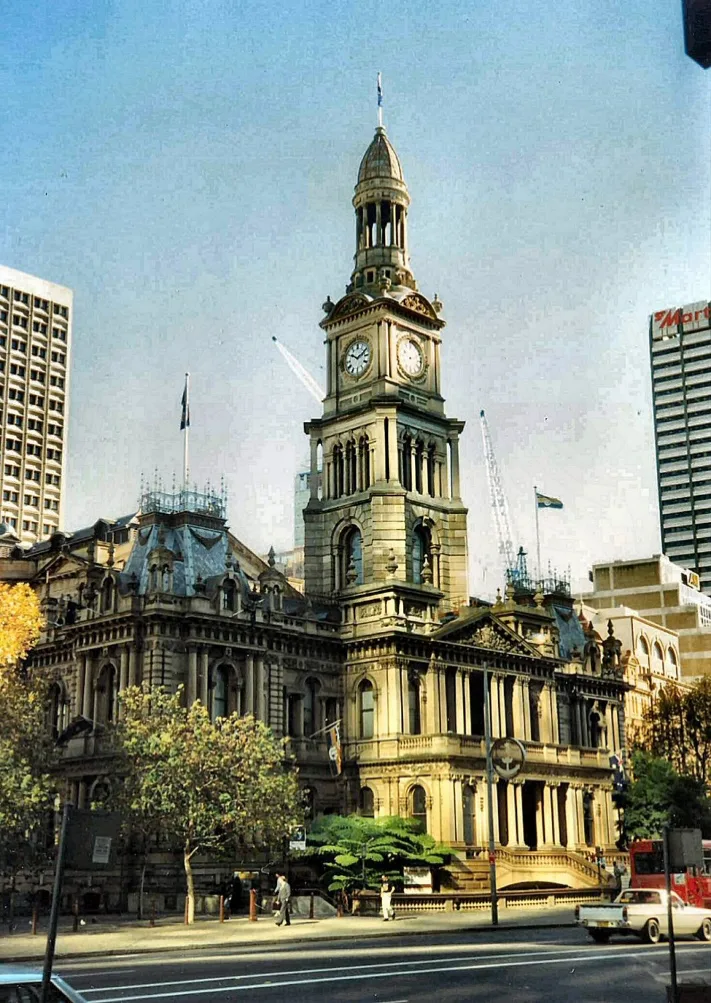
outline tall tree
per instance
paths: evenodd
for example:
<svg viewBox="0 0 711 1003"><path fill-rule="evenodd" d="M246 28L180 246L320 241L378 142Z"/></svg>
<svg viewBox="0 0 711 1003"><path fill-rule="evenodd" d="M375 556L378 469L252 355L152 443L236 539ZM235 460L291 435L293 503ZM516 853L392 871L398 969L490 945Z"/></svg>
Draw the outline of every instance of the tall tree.
<svg viewBox="0 0 711 1003"><path fill-rule="evenodd" d="M188 902L188 923L194 920L195 893L192 861L196 854L206 851L220 852L232 844L241 847L277 847L303 817L303 798L299 791L296 771L286 760L283 742L277 740L265 724L251 716L241 717L236 714L211 721L204 705L198 701L188 708L182 706L182 691L172 695L159 688L150 691L133 686L122 694L123 712L115 733L126 782L117 796L129 827L133 820L144 833L150 826L171 844L182 850Z"/></svg>
<svg viewBox="0 0 711 1003"><path fill-rule="evenodd" d="M624 834L627 841L648 838L660 838L665 824L681 827L700 828L705 836L711 836L711 804L705 794L704 785L699 779L678 774L671 763L638 749L632 756L632 769L633 779L626 794L624 813Z"/></svg>
<svg viewBox="0 0 711 1003"><path fill-rule="evenodd" d="M36 594L29 585L22 583L11 586L5 583L0 583L0 673L9 668L15 667L26 655L39 638L44 621Z"/></svg>
<svg viewBox="0 0 711 1003"><path fill-rule="evenodd" d="M673 683L662 688L644 715L644 723L637 744L656 756L666 758L680 774L692 776L708 786L711 781L711 676L704 676L689 688L682 689Z"/></svg>

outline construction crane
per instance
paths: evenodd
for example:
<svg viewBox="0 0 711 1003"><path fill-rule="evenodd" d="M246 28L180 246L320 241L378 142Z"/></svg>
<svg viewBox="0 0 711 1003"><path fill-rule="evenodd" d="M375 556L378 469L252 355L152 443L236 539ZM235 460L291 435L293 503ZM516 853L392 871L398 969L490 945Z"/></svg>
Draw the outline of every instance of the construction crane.
<svg viewBox="0 0 711 1003"><path fill-rule="evenodd" d="M522 583L527 579L526 554L521 546L516 554L513 544L507 500L503 487L484 409L480 413L480 419L488 483L498 542L498 547L508 582L512 584Z"/></svg>

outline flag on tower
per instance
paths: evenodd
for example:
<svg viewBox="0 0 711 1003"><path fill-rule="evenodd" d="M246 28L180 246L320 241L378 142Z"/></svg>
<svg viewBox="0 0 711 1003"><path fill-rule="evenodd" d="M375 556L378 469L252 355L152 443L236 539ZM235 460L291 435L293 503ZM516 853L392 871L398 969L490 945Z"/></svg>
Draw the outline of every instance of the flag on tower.
<svg viewBox="0 0 711 1003"><path fill-rule="evenodd" d="M378 107L381 108L383 104L383 98L382 85L381 74L382 73L378 72L377 77L377 89Z"/></svg>
<svg viewBox="0 0 711 1003"><path fill-rule="evenodd" d="M185 381L185 385L181 401L182 407L180 430L182 431L190 426L190 417L188 391L188 374L186 374Z"/></svg>
<svg viewBox="0 0 711 1003"><path fill-rule="evenodd" d="M563 509L563 502L557 498L544 495L536 491L536 502L539 509L544 508Z"/></svg>

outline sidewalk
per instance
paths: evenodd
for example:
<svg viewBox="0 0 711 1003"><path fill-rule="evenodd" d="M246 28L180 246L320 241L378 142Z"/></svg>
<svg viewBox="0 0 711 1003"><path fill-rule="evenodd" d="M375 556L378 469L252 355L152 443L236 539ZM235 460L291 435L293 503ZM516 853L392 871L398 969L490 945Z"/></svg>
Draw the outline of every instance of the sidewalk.
<svg viewBox="0 0 711 1003"><path fill-rule="evenodd" d="M200 918L190 927L174 918L157 920L154 928L147 921L123 920L102 916L73 933L71 918L62 918L56 945L56 958L61 959L84 956L178 951L233 947L240 949L268 945L407 935L469 932L483 934L492 931L490 912L486 909L473 911L402 914L393 922L386 923L379 917L333 917L311 920L292 916L292 926L277 928L270 917L262 917L255 923L240 915L221 924L214 918ZM573 907L562 906L531 909L499 909L499 929L531 929L574 925ZM37 961L43 958L46 940L46 918L36 937L22 929L9 934L0 932L0 961Z"/></svg>

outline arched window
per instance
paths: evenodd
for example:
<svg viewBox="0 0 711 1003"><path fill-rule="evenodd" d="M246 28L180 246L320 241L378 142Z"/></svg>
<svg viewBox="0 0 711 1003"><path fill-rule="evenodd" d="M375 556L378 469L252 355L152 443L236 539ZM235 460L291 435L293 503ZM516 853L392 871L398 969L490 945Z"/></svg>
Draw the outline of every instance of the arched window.
<svg viewBox="0 0 711 1003"><path fill-rule="evenodd" d="M349 440L346 445L345 458L345 494L354 494L357 490L357 454L355 442L353 440Z"/></svg>
<svg viewBox="0 0 711 1003"><path fill-rule="evenodd" d="M592 794L588 791L583 794L583 819L584 839L587 846L595 846L594 802Z"/></svg>
<svg viewBox="0 0 711 1003"><path fill-rule="evenodd" d="M434 444L430 444L427 451L427 493L431 496L436 496L436 481L435 448Z"/></svg>
<svg viewBox="0 0 711 1003"><path fill-rule="evenodd" d="M414 584L421 584L427 579L430 584L432 583L431 572L423 578L424 569L430 566L431 540L430 530L425 526L419 524L413 529L412 548L412 579Z"/></svg>
<svg viewBox="0 0 711 1003"><path fill-rule="evenodd" d="M340 445L335 445L332 452L333 460L333 497L337 498L344 494L344 465L343 450Z"/></svg>
<svg viewBox="0 0 711 1003"><path fill-rule="evenodd" d="M362 539L360 531L357 527L349 527L342 536L341 551L341 563L339 588L343 589L352 585L363 584L363 570Z"/></svg>
<svg viewBox="0 0 711 1003"><path fill-rule="evenodd" d="M149 575L149 591L154 591L158 589L159 585L158 568L156 564L152 564L150 568Z"/></svg>
<svg viewBox="0 0 711 1003"><path fill-rule="evenodd" d="M415 452L415 468L413 482L413 487L416 492L422 494L423 492L423 465L425 453L424 443L418 439L416 443Z"/></svg>
<svg viewBox="0 0 711 1003"><path fill-rule="evenodd" d="M100 601L100 612L104 613L111 612L113 608L114 592L114 587L111 579L107 578L102 585Z"/></svg>
<svg viewBox="0 0 711 1003"><path fill-rule="evenodd" d="M639 661L647 667L649 658L649 646L644 636L640 635L637 641L637 654Z"/></svg>
<svg viewBox="0 0 711 1003"><path fill-rule="evenodd" d="M410 734L417 735L421 733L420 689L420 680L416 677L412 677L408 679L408 721Z"/></svg>
<svg viewBox="0 0 711 1003"><path fill-rule="evenodd" d="M118 698L118 688L117 671L114 665L107 663L102 669L97 679L96 696L96 723L108 724L117 720Z"/></svg>
<svg viewBox="0 0 711 1003"><path fill-rule="evenodd" d="M227 717L228 713L229 683L229 667L221 664L215 671L213 694L212 695L212 720L215 721L219 718Z"/></svg>
<svg viewBox="0 0 711 1003"><path fill-rule="evenodd" d="M472 787L468 784L463 787L462 807L463 809L463 829L464 841L467 846L473 845L475 841L475 793Z"/></svg>
<svg viewBox="0 0 711 1003"><path fill-rule="evenodd" d="M228 579L224 581L222 588L222 609L227 612L236 612L236 590L235 581Z"/></svg>
<svg viewBox="0 0 711 1003"><path fill-rule="evenodd" d="M666 660L667 674L675 678L678 676L678 660L675 649L671 646L669 646L666 655Z"/></svg>
<svg viewBox="0 0 711 1003"><path fill-rule="evenodd" d="M364 435L359 439L359 464L360 482L361 490L367 490L370 485L370 447L368 437Z"/></svg>
<svg viewBox="0 0 711 1003"><path fill-rule="evenodd" d="M374 692L372 682L365 680L360 684L359 691L359 697L360 737L364 739L369 739L373 738L374 732Z"/></svg>
<svg viewBox="0 0 711 1003"><path fill-rule="evenodd" d="M304 737L309 738L318 730L317 715L317 693L319 685L318 681L312 677L306 680L303 705L304 723Z"/></svg>
<svg viewBox="0 0 711 1003"><path fill-rule="evenodd" d="M652 661L653 667L659 671L663 670L663 665L664 661L663 652L661 645L658 641L655 641L652 650Z"/></svg>
<svg viewBox="0 0 711 1003"><path fill-rule="evenodd" d="M375 812L374 807L374 795L372 789L366 786L360 789L359 800L359 813L361 816L370 818L374 817Z"/></svg>
<svg viewBox="0 0 711 1003"><path fill-rule="evenodd" d="M62 733L69 723L70 709L69 702L65 688L61 683L57 682L52 685L49 692L48 713L48 718L50 730L52 735L55 739Z"/></svg>
<svg viewBox="0 0 711 1003"><path fill-rule="evenodd" d="M411 817L420 823L423 832L427 832L427 804L426 793L423 787L417 785L412 788L410 795L410 805Z"/></svg>

